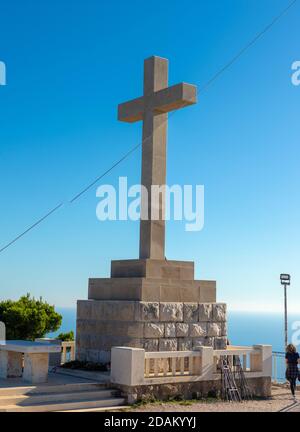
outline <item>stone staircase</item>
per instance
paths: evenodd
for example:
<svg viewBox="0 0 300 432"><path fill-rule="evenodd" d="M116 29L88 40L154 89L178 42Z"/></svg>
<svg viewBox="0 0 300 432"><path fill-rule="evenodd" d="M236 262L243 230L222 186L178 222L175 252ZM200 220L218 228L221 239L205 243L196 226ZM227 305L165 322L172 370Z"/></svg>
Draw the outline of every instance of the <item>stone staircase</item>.
<svg viewBox="0 0 300 432"><path fill-rule="evenodd" d="M119 410L126 407L124 398L120 397L118 391L107 387L107 384L96 382L86 382L62 384L47 386L40 385L35 387L31 386L23 386L0 388L0 412L40 412L63 411L102 411Z"/></svg>

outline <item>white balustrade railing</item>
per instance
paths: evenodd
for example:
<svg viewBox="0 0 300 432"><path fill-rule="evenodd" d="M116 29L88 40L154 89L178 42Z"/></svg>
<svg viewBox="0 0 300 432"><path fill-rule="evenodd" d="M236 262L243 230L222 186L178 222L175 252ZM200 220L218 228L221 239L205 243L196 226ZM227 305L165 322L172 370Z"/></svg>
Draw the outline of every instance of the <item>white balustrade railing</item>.
<svg viewBox="0 0 300 432"><path fill-rule="evenodd" d="M183 351L181 352L145 352L145 372L144 374L145 378L174 377L199 375L201 368L201 357L197 351Z"/></svg>
<svg viewBox="0 0 300 432"><path fill-rule="evenodd" d="M51 338L38 338L40 339L36 339L36 341L41 342L57 344L61 346L61 353L51 353L49 357L49 365L52 367L56 367L67 362L75 360L75 341L62 341Z"/></svg>
<svg viewBox="0 0 300 432"><path fill-rule="evenodd" d="M186 351L146 352L142 349L126 347L115 347L112 349L111 372L111 378L112 382L129 386L178 382L207 381L220 379L220 372L219 363L221 358L225 356L233 369L239 357L246 376L253 378L260 377L271 377L272 373L272 347L267 345L258 345L251 347L236 347L230 346L224 350L215 350L211 347L201 347L196 351Z"/></svg>
<svg viewBox="0 0 300 432"><path fill-rule="evenodd" d="M214 350L214 373L220 373L220 361L222 357L226 357L228 363L232 370L235 371L239 363L240 364L245 374L260 372L263 370L262 351L259 346L247 347L232 346L228 346L226 350Z"/></svg>

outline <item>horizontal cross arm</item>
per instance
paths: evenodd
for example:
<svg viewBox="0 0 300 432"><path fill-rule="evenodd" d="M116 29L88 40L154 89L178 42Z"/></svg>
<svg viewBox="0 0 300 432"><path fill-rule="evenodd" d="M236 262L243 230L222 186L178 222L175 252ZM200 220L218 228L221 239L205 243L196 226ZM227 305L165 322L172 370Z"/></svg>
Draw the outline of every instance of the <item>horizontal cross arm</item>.
<svg viewBox="0 0 300 432"><path fill-rule="evenodd" d="M163 89L155 93L153 104L155 113L165 113L185 107L197 103L197 88L196 86L184 83L181 83L176 85Z"/></svg>
<svg viewBox="0 0 300 432"><path fill-rule="evenodd" d="M197 103L197 88L196 86L184 83L181 83L155 92L151 98L152 99L149 105L156 114L165 113L185 107ZM144 96L136 99L123 103L118 106L118 120L131 123L143 120L145 105L145 101Z"/></svg>
<svg viewBox="0 0 300 432"><path fill-rule="evenodd" d="M143 119L144 103L144 99L145 98L141 97L118 105L118 120L120 121L132 123Z"/></svg>

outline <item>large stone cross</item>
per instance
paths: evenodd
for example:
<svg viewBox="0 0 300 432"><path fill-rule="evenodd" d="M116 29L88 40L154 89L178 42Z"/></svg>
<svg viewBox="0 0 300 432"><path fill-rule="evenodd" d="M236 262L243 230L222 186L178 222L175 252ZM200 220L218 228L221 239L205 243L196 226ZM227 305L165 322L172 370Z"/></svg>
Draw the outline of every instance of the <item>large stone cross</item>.
<svg viewBox="0 0 300 432"><path fill-rule="evenodd" d="M147 198L142 192L141 203L141 209L148 208L148 217L141 218L140 225L140 259L165 259L165 230L164 197L160 193L159 208L159 220L151 220L151 212L152 198L151 189L152 185L162 186L166 184L166 153L168 112L196 103L197 95L197 90L195 86L183 83L168 87L168 60L160 57L151 57L144 62L144 96L118 105L118 120L128 122L143 121L142 156L142 170L141 183L148 191Z"/></svg>

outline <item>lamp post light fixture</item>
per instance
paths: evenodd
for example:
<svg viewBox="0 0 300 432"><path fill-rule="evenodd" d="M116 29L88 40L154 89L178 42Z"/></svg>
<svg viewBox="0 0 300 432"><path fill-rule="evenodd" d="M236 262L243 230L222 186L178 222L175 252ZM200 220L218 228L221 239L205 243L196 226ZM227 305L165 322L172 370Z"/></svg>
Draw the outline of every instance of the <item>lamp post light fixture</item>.
<svg viewBox="0 0 300 432"><path fill-rule="evenodd" d="M285 350L288 344L288 327L287 308L287 286L289 286L290 285L291 277L289 274L281 274L280 277L281 285L285 286L284 287L284 308L285 328Z"/></svg>

